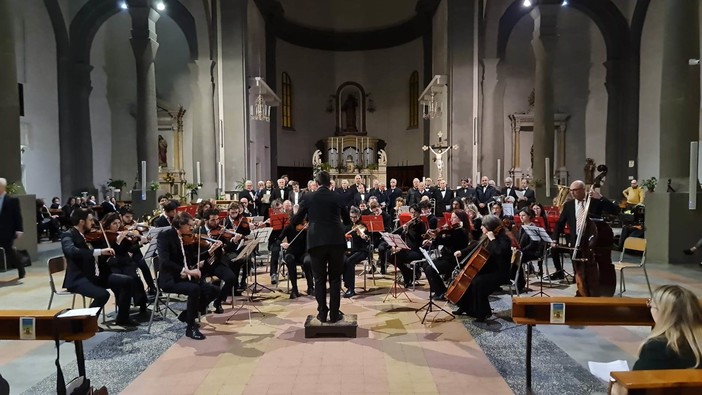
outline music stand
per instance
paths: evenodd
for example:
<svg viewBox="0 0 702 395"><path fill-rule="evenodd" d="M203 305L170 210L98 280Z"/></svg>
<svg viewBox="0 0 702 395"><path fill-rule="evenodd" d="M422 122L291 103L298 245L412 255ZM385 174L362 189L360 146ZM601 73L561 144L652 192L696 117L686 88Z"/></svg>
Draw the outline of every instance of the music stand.
<svg viewBox="0 0 702 395"><path fill-rule="evenodd" d="M281 231L286 227L290 220L288 215L284 213L282 214L271 214L269 218L272 230Z"/></svg>
<svg viewBox="0 0 702 395"><path fill-rule="evenodd" d="M384 303L391 294L396 300L398 297L401 291L410 302L412 301L406 293L406 289L402 286L398 285L398 276L397 257L397 253L394 254L395 263L394 282L392 287L391 287L383 300ZM389 246L392 249L408 250L410 249L407 245L402 239L400 235L393 234L385 232L382 232L381 235L384 240Z"/></svg>
<svg viewBox="0 0 702 395"><path fill-rule="evenodd" d="M545 229L534 225L522 225L521 227L532 240L541 243L547 243L547 245L551 245L553 241L548 234ZM540 296L551 297L543 291L543 277L540 282L540 290L535 294L531 297ZM544 251L544 256L541 258L546 266L546 271L548 271L546 259L547 259L550 248L546 248ZM521 271L521 268L517 269Z"/></svg>
<svg viewBox="0 0 702 395"><path fill-rule="evenodd" d="M230 316L225 322L229 322L247 303L250 303L250 307L253 307L256 311L264 316L266 315L256 306L253 304L256 291L256 286L267 289L272 292L272 290L256 282L256 275L254 275L255 279L253 284L249 285L246 289L250 289L250 293L243 298L241 304ZM237 256L234 260L247 259L247 263L250 256L255 250L259 242L257 239L252 239L247 242L244 248ZM252 312L251 309L247 309L249 318L250 326L252 323L251 316ZM232 289L232 298L234 298L234 289Z"/></svg>
<svg viewBox="0 0 702 395"><path fill-rule="evenodd" d="M369 232L374 233L380 233L385 232L383 217L374 215L366 215L361 217L361 222L365 225ZM368 263L371 268L373 267L373 251L374 247L371 235L371 239L369 245ZM367 273L369 268L365 267L364 270L364 291L367 291ZM376 285L375 273L371 272L373 284Z"/></svg>
<svg viewBox="0 0 702 395"><path fill-rule="evenodd" d="M429 302L424 305L416 310L416 312L426 309L425 313L421 322L423 325L429 312L433 312L434 307L440 310L454 318L456 317L450 312L441 307L433 301L433 293L430 286L429 298ZM428 252L424 249L420 247L420 251L431 268L439 274L440 274L437 268L433 262Z"/></svg>
<svg viewBox="0 0 702 395"><path fill-rule="evenodd" d="M248 274L251 269L249 265L251 261L249 258L253 253L258 245L258 244L266 242L268 240L273 229L269 227L257 229L251 233L252 238L244 247L235 260L246 259L246 269ZM256 287L274 292L271 288L259 283L257 280L257 265L254 261L254 282L246 287L251 289L251 297L253 298L255 293L259 292ZM255 261L255 254L254 259Z"/></svg>

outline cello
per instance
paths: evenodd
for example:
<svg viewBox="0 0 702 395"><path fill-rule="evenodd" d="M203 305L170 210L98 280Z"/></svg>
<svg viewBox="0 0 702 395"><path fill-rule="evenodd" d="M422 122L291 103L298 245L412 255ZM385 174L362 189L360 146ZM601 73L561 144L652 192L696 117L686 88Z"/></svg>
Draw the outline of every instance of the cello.
<svg viewBox="0 0 702 395"><path fill-rule="evenodd" d="M473 280L487 262L490 256L486 246L490 239L484 234L476 246L459 265L462 269L458 273L453 281L449 286L445 294L446 299L455 304L463 297ZM502 224L493 231L495 235L504 230Z"/></svg>

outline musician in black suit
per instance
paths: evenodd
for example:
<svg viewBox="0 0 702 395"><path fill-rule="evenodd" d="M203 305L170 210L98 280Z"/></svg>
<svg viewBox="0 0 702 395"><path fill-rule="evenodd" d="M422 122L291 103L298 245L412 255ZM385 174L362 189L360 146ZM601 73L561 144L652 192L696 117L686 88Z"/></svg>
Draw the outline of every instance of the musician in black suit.
<svg viewBox="0 0 702 395"><path fill-rule="evenodd" d="M419 182L417 189L410 194L408 198L408 205L419 204L421 201L423 196L428 196L426 197L432 198L433 196L431 192L425 188L424 182Z"/></svg>
<svg viewBox="0 0 702 395"><path fill-rule="evenodd" d="M287 188L285 180L281 178L277 180L277 187L273 189L272 194L272 199L279 199L282 201L289 200L289 196L290 190Z"/></svg>
<svg viewBox="0 0 702 395"><path fill-rule="evenodd" d="M347 247L344 262L344 272L343 276L344 284L347 289L343 296L347 298L355 296L355 266L364 260L369 258L369 246L371 234L366 225L361 220L361 214L359 209L352 207L349 214L351 222L346 228L346 233Z"/></svg>
<svg viewBox="0 0 702 395"><path fill-rule="evenodd" d="M565 203L563 207L552 237L554 243L553 247L556 247L556 243L559 239L567 224L570 230L568 241L569 246L575 246L577 238L578 223L577 219L580 211L585 209L586 199L588 194L584 181L577 180L570 184L570 193L574 199ZM593 190L589 192L590 202L588 217L601 217L602 212L607 212L615 214L619 211L618 206L605 198L598 192ZM554 262L555 272L551 275L551 279L561 279L564 277L562 264L560 261L560 255L556 249L552 249L552 257Z"/></svg>
<svg viewBox="0 0 702 395"><path fill-rule="evenodd" d="M179 201L171 200L163 206L164 212L155 220L154 225L156 227L164 227L171 226L172 221L176 214L176 210L179 205Z"/></svg>
<svg viewBox="0 0 702 395"><path fill-rule="evenodd" d="M488 204L493 201L495 197L499 195L499 193L496 189L489 184L489 180L487 176L483 176L481 179L481 185L476 188L476 198L478 206L480 213L484 215L488 214Z"/></svg>
<svg viewBox="0 0 702 395"><path fill-rule="evenodd" d="M301 202L303 194L304 194L300 189L299 183L296 181L292 181L292 190L288 195L288 200L294 205L298 204Z"/></svg>
<svg viewBox="0 0 702 395"><path fill-rule="evenodd" d="M108 214L110 213L117 212L117 207L112 203L110 195L106 195L104 200L101 204L102 210L102 217L104 217Z"/></svg>
<svg viewBox="0 0 702 395"><path fill-rule="evenodd" d="M357 207L358 207L363 203L368 203L368 200L371 195L367 192L365 191L365 187L362 183L356 187L357 191L354 196L354 201L353 205Z"/></svg>
<svg viewBox="0 0 702 395"><path fill-rule="evenodd" d="M19 200L10 196L6 192L7 180L0 177L0 246L4 249L6 258L8 261L9 266L15 266L18 271L18 275L20 279L25 277L25 269L23 265L19 263L13 248L14 240L20 238L23 233L23 226Z"/></svg>
<svg viewBox="0 0 702 395"><path fill-rule="evenodd" d="M307 294L314 297L314 279L312 273L310 256L306 253L307 247L307 229L305 223L295 226L288 224L277 239L280 244L280 248L284 251L283 260L288 270L288 275L290 282L290 299L295 299L300 296L297 283L297 266L301 265L307 282Z"/></svg>
<svg viewBox="0 0 702 395"><path fill-rule="evenodd" d="M440 245L443 246L440 257L433 261L436 270L427 262L423 263L422 266L430 286L430 291L434 293L435 300L445 300L444 295L446 291L446 286L441 276L448 277L457 266L457 262L454 253L468 247L469 243L470 224L468 214L463 210L457 210L452 213L450 222L446 229L436 230L430 235L434 238L433 242L425 241L425 248L428 244L433 244L432 248L438 249Z"/></svg>
<svg viewBox="0 0 702 395"><path fill-rule="evenodd" d="M461 180L461 187L455 191L455 196L463 200L465 204L471 203L475 202L477 197L475 188L472 188L471 184L471 180L469 178L465 178Z"/></svg>
<svg viewBox="0 0 702 395"><path fill-rule="evenodd" d="M435 208L435 215L441 217L444 212L451 211L451 207L452 201L454 197L454 193L451 189L447 187L447 184L445 180L441 180L439 183L439 188L435 190L434 194L434 198L436 203Z"/></svg>
<svg viewBox="0 0 702 395"><path fill-rule="evenodd" d="M107 266L99 267L95 257L104 256L114 256L115 252L112 248L94 249L87 243L84 235L89 232L93 225L93 212L88 209L82 208L74 210L71 218L72 228L62 234L61 239L62 250L67 262L67 267L63 285L67 290L94 299L90 307L98 307L102 309L109 299L110 295L106 288L111 288L117 297L118 312L116 319L116 324L124 326L138 326L137 322L131 320L129 315L134 282L130 275L111 273Z"/></svg>
<svg viewBox="0 0 702 395"><path fill-rule="evenodd" d="M350 219L347 211L342 205L338 195L328 189L330 184L330 175L325 171L321 171L314 177L320 186L318 190L305 195L297 213L292 220L293 225L299 225L307 216L309 224L308 228L307 245L315 280L315 290L318 307L318 319L323 322L327 322L327 312L332 323L343 319L343 313L339 310L340 302L341 277L343 269L345 245L344 228L341 219L348 223ZM326 300L326 285L327 275L329 276L330 292L330 302L328 307Z"/></svg>
<svg viewBox="0 0 702 395"><path fill-rule="evenodd" d="M390 181L390 186L386 193L387 195L387 203L386 205L388 213L391 215L391 218L395 218L396 215L395 210L395 202L397 198L402 196L402 190L397 187L397 180L393 178Z"/></svg>
<svg viewBox="0 0 702 395"><path fill-rule="evenodd" d="M208 264L204 266L202 271L205 276L215 276L223 282L218 295L213 304L214 310L216 314L223 314L222 304L229 296L233 296L232 291L237 282L236 275L229 266L222 248L218 248L211 253L208 257ZM219 221L219 209L210 209L204 213L204 224L195 231L203 236L215 239L224 245L229 244L236 239L223 231ZM218 233L217 237L212 233Z"/></svg>
<svg viewBox="0 0 702 395"><path fill-rule="evenodd" d="M517 188L513 185L513 180L511 177L507 177L504 181L505 185L501 188L500 193L500 195L505 197L506 198L510 198L514 199L514 202L516 202L518 198L518 196L516 192Z"/></svg>
<svg viewBox="0 0 702 395"><path fill-rule="evenodd" d="M521 191L525 195L522 197L517 199L517 207L520 209L526 207L530 207L536 201L535 196L534 190L529 187L529 181L526 179L521 179Z"/></svg>
<svg viewBox="0 0 702 395"><path fill-rule="evenodd" d="M194 220L190 214L185 212L177 214L172 223L172 228L158 234L157 246L160 268L158 279L159 286L163 291L187 295L187 310L181 313L178 318L182 321L187 323L186 336L196 340L206 339L200 331L196 322L198 311L205 313L208 304L216 298L218 293L217 288L201 281L200 263L196 264L190 262L197 261L199 257L186 254L182 236L187 234L191 234L195 225Z"/></svg>
<svg viewBox="0 0 702 395"><path fill-rule="evenodd" d="M241 193L239 197L241 202L241 198L245 197L247 200L247 208L252 216L260 215L264 215L258 211L259 202L257 200L257 194L253 187L253 182L250 180L245 180L245 189Z"/></svg>

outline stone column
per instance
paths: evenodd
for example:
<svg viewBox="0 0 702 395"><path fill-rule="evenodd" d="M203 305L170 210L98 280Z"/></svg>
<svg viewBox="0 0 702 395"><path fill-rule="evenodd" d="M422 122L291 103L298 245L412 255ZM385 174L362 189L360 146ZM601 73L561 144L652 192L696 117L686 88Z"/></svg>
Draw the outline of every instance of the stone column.
<svg viewBox="0 0 702 395"><path fill-rule="evenodd" d="M195 163L200 161L202 190L201 197L208 196L217 188L216 161L216 139L217 129L215 128L213 108L212 92L209 73L209 60L205 61L205 66L199 61L195 60L188 64L191 77L192 100L193 134L192 155L193 159L192 170L192 182L196 182Z"/></svg>
<svg viewBox="0 0 702 395"><path fill-rule="evenodd" d="M533 141L534 153L533 178L545 183L546 177L553 177L552 171L546 174L545 167L545 158L550 158L551 166L554 162L554 92L552 76L553 72L553 60L557 39L557 14L560 7L556 5L539 5L532 10L531 15L534 20L534 29L532 42L535 58L535 75L534 134ZM545 186L535 187L537 201L547 201L545 194Z"/></svg>
<svg viewBox="0 0 702 395"><path fill-rule="evenodd" d="M93 175L93 157L90 108L90 97L92 90L92 86L90 74L93 68L90 64L77 61L71 65L70 75L72 86L72 91L70 95L70 108L71 112L70 119L73 129L69 131L70 139L61 134L61 160L62 178L66 178L62 192L77 195L85 191L91 194L95 193ZM77 151L81 155L74 155ZM67 191L65 186L71 189ZM65 167L67 172L63 173Z"/></svg>
<svg viewBox="0 0 702 395"><path fill-rule="evenodd" d="M482 175L486 175L490 178L495 180L497 184L501 185L506 169L504 157L504 131L497 127L497 117L501 118L503 114L497 112L496 105L496 92L498 81L498 70L499 58L492 58L482 60L484 71L482 85L483 96L482 119L483 124L482 131L483 138L482 145L481 169ZM500 159L502 163L501 169L502 174L497 174L497 159Z"/></svg>
<svg viewBox="0 0 702 395"><path fill-rule="evenodd" d="M3 66L0 75L0 126L0 142L0 177L5 178L11 183L21 181L21 155L20 148L19 99L16 69L16 62L14 42L14 17L10 0L0 0L0 62Z"/></svg>
<svg viewBox="0 0 702 395"><path fill-rule="evenodd" d="M141 181L141 161L146 161L147 165L146 172L147 183L158 180L158 168L159 164L158 153L158 133L155 67L154 62L158 46L155 29L156 23L159 18L159 13L152 9L149 2L145 0L132 0L129 4L129 11L132 19L131 42L135 58L137 81L137 90L136 94L137 106L136 126L137 134L137 166L139 170L139 177Z"/></svg>

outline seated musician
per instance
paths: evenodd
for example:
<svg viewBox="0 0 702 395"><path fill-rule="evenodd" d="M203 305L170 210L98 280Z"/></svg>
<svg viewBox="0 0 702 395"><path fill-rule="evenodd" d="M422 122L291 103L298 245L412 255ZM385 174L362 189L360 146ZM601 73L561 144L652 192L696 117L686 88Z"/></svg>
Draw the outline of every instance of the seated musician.
<svg viewBox="0 0 702 395"><path fill-rule="evenodd" d="M566 223L571 230L568 241L570 246L575 246L577 238L578 229L585 226L577 218L585 219L585 217L578 217L579 213L585 209L586 198L588 193L584 182L577 180L570 184L570 192L574 199L564 203L560 217L556 224L552 238L555 246L564 230ZM589 192L590 200L589 217L600 217L602 212L618 213L619 207L605 198L598 192L593 190ZM560 254L556 249L552 248L552 255L555 271L550 277L551 280L564 278L563 266L560 260Z"/></svg>
<svg viewBox="0 0 702 395"><path fill-rule="evenodd" d="M141 236L138 243L133 243L130 251L132 260L140 270L143 278L147 286L147 294L150 296L156 296L156 287L152 273L141 251L141 246L144 244L149 243L145 236ZM131 208L124 207L120 210L121 216L122 226L128 230L135 232L139 231L137 225L134 220L134 214Z"/></svg>
<svg viewBox="0 0 702 395"><path fill-rule="evenodd" d="M213 203L209 200L202 200L198 205L196 217L196 219L206 220L205 213L213 208Z"/></svg>
<svg viewBox="0 0 702 395"><path fill-rule="evenodd" d="M428 280L430 287L430 292L434 292L434 299L439 300L445 300L444 295L446 291L446 286L441 276L449 277L458 264L457 259L454 255L455 252L467 248L469 244L469 221L468 214L462 210L457 210L452 213L450 221L444 228L428 232L434 239L432 248L441 248L441 256L433 262L438 272L427 262L422 263L422 267ZM429 244L432 242L428 240Z"/></svg>
<svg viewBox="0 0 702 395"><path fill-rule="evenodd" d="M640 348L638 360L634 364L632 370L649 370L702 368L702 310L699 299L694 293L678 285L663 285L654 290L652 297L649 301L649 306L655 325L653 329ZM615 382L610 388L610 394L622 395L627 393L625 388Z"/></svg>
<svg viewBox="0 0 702 395"><path fill-rule="evenodd" d="M60 230L60 223L58 215L51 215L48 208L46 207L43 199L36 199L36 208L37 230L37 242L40 242L41 235L44 231L48 232L50 240L54 242L58 241Z"/></svg>
<svg viewBox="0 0 702 395"><path fill-rule="evenodd" d="M533 210L535 215L535 220L537 219L536 218L540 218L543 223L543 227L547 232L551 232L551 225L549 222L547 214L543 207L540 203L535 203L531 205L531 209Z"/></svg>
<svg viewBox="0 0 702 395"><path fill-rule="evenodd" d="M73 210L71 219L73 226L67 231L62 234L61 239L62 250L67 262L67 267L63 285L67 290L93 299L90 307L98 307L102 309L109 299L110 295L106 288L110 288L119 296L117 301L118 309L116 324L124 326L135 326L139 324L129 318L133 280L129 276L101 271L94 257L101 256L114 256L115 252L112 248L94 249L86 242L85 235L92 229L94 219L92 211L84 208Z"/></svg>
<svg viewBox="0 0 702 395"><path fill-rule="evenodd" d="M502 220L503 220L507 219L511 221L512 217L504 214L504 211L502 203L498 202L494 202L491 206L491 213L496 216Z"/></svg>
<svg viewBox="0 0 702 395"><path fill-rule="evenodd" d="M220 248L213 251L211 256L208 260L208 264L203 267L202 272L203 276L215 276L223 282L218 295L213 304L216 314L222 314L224 311L222 307L222 303L226 302L227 298L232 295L232 290L237 283L235 274L229 266L223 252L223 249ZM205 222L196 232L206 237L220 241L224 244L228 244L234 241L236 237L231 236L231 234L225 233L219 223L219 210L215 209L210 209L204 213Z"/></svg>
<svg viewBox="0 0 702 395"><path fill-rule="evenodd" d="M278 241L283 252L283 261L285 262L288 272L288 276L291 285L289 299L295 299L301 296L298 289L297 279L297 266L301 265L307 282L307 295L314 296L314 281L309 254L307 254L307 222L294 227L291 222L283 230L278 237Z"/></svg>
<svg viewBox="0 0 702 395"><path fill-rule="evenodd" d="M343 296L347 298L355 296L355 266L364 260L369 258L369 245L371 237L368 232L366 225L362 223L360 210L355 207L351 207L349 212L351 223L347 225L345 230L346 234L347 246L344 262L344 268L343 277L344 285L347 289ZM379 206L376 201L376 210L381 211Z"/></svg>
<svg viewBox="0 0 702 395"><path fill-rule="evenodd" d="M247 217L243 216L243 211L240 203L235 201L230 204L228 211L228 216L224 219L223 228L230 230L238 235L233 237L230 242L224 248L226 262L230 262L230 266L235 276L235 281L239 282L239 289L246 289L247 267L247 261L243 260L233 261L237 256L243 245L242 241L245 236L249 236L251 232L250 225ZM277 271L275 277L276 282L273 282L274 285L277 281ZM273 266L273 262L271 262L271 269ZM239 280L240 272L242 278ZM273 278L273 271L271 277Z"/></svg>
<svg viewBox="0 0 702 395"><path fill-rule="evenodd" d="M160 272L158 278L159 286L163 291L187 295L187 310L181 313L178 318L181 321L187 323L186 336L196 340L206 339L200 331L196 320L198 316L198 312L205 313L209 303L216 299L218 292L217 288L200 280L202 276L200 269L201 263L196 255L186 253L183 239L183 235L191 235L195 224L194 220L190 214L183 212L175 216L172 228L158 234L157 247L160 265Z"/></svg>
<svg viewBox="0 0 702 395"><path fill-rule="evenodd" d="M483 322L492 315L489 299L489 295L498 289L500 285L509 280L512 253L510 239L506 236L502 221L494 215L487 215L482 218L482 227L483 237L479 243L487 243L485 247L489 253L489 257L457 304L459 308L452 313L456 315L466 315L476 318L476 321ZM471 247L457 251L453 254L458 258L464 257L471 252Z"/></svg>
<svg viewBox="0 0 702 395"><path fill-rule="evenodd" d="M72 213L75 209L80 208L77 197L69 197L67 202L61 209L62 211L62 215L60 219L62 225L67 229L71 227L71 222L70 218Z"/></svg>
<svg viewBox="0 0 702 395"><path fill-rule="evenodd" d="M406 265L412 261L424 259L419 249L423 243L423 236L426 232L426 225L420 219L420 212L417 204L410 207L411 220L402 226L403 232L403 238L410 250L399 250L394 247L389 251L394 255L388 258L388 262L395 264L402 274L405 288L410 287L414 281L414 275L411 269Z"/></svg>
<svg viewBox="0 0 702 395"><path fill-rule="evenodd" d="M367 203L363 202L361 202L358 206L359 210L361 213L361 215L372 215L372 213L370 209L368 207Z"/></svg>
<svg viewBox="0 0 702 395"><path fill-rule="evenodd" d="M451 202L451 211L458 210L458 209L463 210L465 210L465 204L462 199L455 197L454 197Z"/></svg>
<svg viewBox="0 0 702 395"><path fill-rule="evenodd" d="M438 226L438 218L432 212L432 205L428 199L420 202L418 206L421 212L421 216L426 217L429 225L429 229L436 229Z"/></svg>
<svg viewBox="0 0 702 395"><path fill-rule="evenodd" d="M176 214L176 210L179 206L179 202L175 200L169 200L163 207L163 213L155 220L154 225L156 227L164 227L171 226L172 221Z"/></svg>
<svg viewBox="0 0 702 395"><path fill-rule="evenodd" d="M112 248L115 253L113 257L102 256L98 258L101 270L105 268L108 273L115 274L127 275L132 281L132 294L129 296L133 298L134 305L140 307L140 315L145 316L147 312L147 297L142 283L137 273L138 267L134 261L132 252L135 245L138 247L141 237L123 228L119 213L109 213L102 219L102 226L107 236L107 241L103 236L92 244L101 248ZM119 298L122 295L115 295Z"/></svg>
<svg viewBox="0 0 702 395"><path fill-rule="evenodd" d="M472 240L479 240L482 236L481 225L482 227L482 216L479 211L476 205L471 203L467 205L466 209L470 222L470 227L471 231L470 238Z"/></svg>

